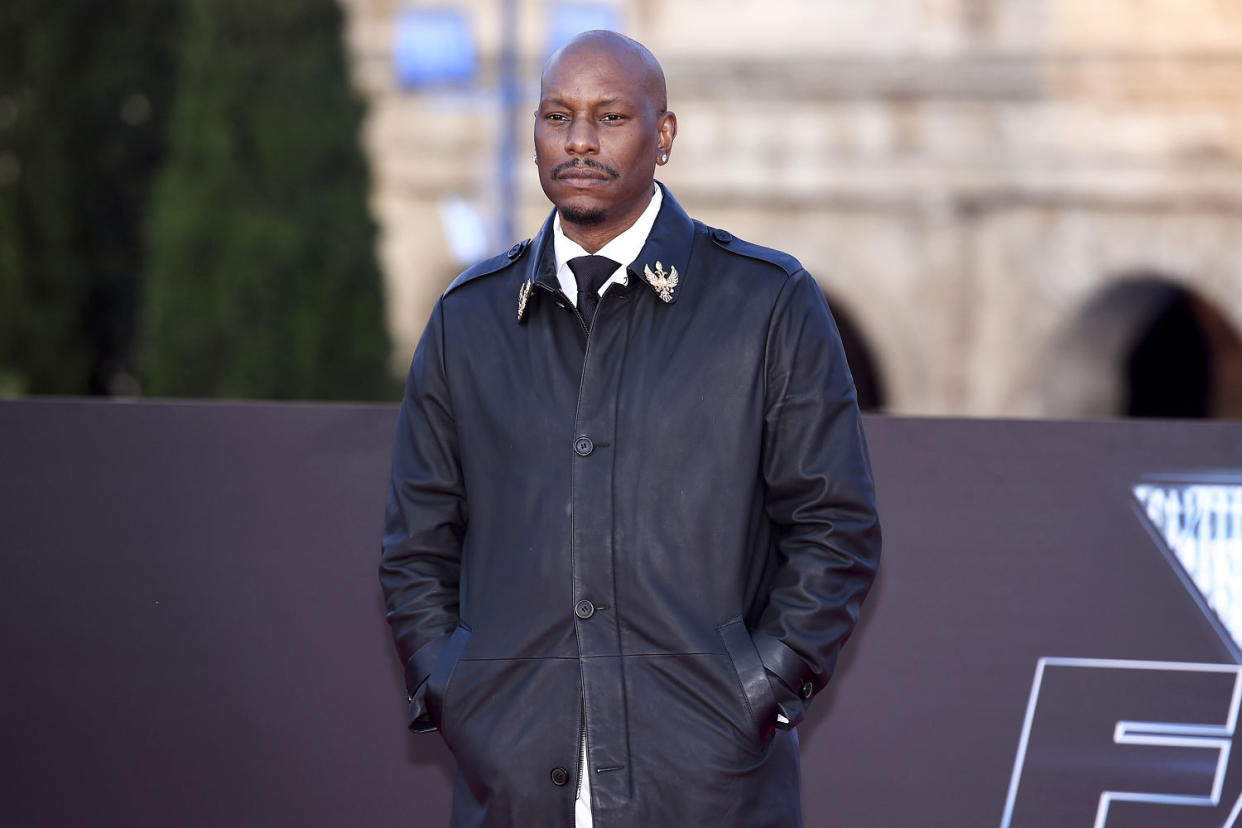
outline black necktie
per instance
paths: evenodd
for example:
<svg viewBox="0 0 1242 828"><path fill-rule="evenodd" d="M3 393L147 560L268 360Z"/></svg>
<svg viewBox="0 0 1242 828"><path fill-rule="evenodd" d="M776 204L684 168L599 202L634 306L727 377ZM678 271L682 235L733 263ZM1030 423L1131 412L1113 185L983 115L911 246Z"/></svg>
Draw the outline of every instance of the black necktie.
<svg viewBox="0 0 1242 828"><path fill-rule="evenodd" d="M577 306L584 320L589 328L599 301L599 289L614 271L619 267L618 263L606 257L594 255L571 258L567 263L574 275L577 283Z"/></svg>

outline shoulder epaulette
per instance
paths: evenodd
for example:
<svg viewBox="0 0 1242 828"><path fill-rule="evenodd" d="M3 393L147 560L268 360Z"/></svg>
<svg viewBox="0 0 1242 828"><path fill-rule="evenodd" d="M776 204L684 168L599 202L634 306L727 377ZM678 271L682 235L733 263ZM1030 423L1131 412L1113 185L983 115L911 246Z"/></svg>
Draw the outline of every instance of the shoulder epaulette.
<svg viewBox="0 0 1242 828"><path fill-rule="evenodd" d="M457 276L444 292L445 296L468 282L480 277L497 272L521 260L531 244L531 240L527 239L514 245L506 252L475 264Z"/></svg>
<svg viewBox="0 0 1242 828"><path fill-rule="evenodd" d="M801 263L790 254L777 250L752 243L739 238L724 230L701 225L708 233L717 246L732 253L753 259L767 262L776 265L790 275L794 274L803 269Z"/></svg>

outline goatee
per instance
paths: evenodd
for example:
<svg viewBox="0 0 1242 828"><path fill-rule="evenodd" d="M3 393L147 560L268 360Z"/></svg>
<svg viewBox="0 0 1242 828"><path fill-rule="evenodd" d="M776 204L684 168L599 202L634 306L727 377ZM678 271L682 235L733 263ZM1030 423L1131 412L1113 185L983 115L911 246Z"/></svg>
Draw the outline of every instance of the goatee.
<svg viewBox="0 0 1242 828"><path fill-rule="evenodd" d="M606 210L569 207L564 207L559 209L562 221L581 226L592 226L600 224L605 221L607 214Z"/></svg>

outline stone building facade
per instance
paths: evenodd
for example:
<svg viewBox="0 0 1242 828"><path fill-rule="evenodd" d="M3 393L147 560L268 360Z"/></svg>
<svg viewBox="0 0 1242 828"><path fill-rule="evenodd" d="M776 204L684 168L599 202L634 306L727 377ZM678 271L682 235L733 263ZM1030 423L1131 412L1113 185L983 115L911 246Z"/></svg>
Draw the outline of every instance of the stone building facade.
<svg viewBox="0 0 1242 828"><path fill-rule="evenodd" d="M1207 348L1207 415L1242 417L1242 3L1212 0L628 0L608 5L623 30L649 46L666 68L680 132L663 178L692 215L748 239L790 251L815 274L872 359L883 410L895 413L988 416L1096 416L1123 413L1136 349L1164 300L1112 301L1110 291L1144 273L1139 285L1187 297ZM374 173L373 208L381 227L380 256L386 274L395 368L403 371L435 297L461 267L450 242L451 204L472 205L486 219L495 211L503 114L497 96L503 25L501 0L460 0L478 51L478 73L471 87L402 90L391 67L394 21L415 2L344 0L355 81L371 105L364 138ZM516 228L520 239L535 231L548 209L530 162L530 124L555 1L513 0L519 91ZM516 239L490 238L489 251L503 250Z"/></svg>

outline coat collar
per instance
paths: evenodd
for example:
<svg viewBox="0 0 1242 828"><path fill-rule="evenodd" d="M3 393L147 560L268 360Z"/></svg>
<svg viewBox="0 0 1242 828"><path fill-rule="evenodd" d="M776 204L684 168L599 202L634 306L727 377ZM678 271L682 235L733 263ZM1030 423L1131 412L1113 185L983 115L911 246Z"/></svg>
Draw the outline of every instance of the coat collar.
<svg viewBox="0 0 1242 828"><path fill-rule="evenodd" d="M681 292L686 278L694 233L693 221L662 183L657 182L662 191L662 204L652 229L638 256L627 268L628 277L645 285L665 304L673 305ZM532 297L532 288L537 285L553 292L559 290L553 246L553 210L529 245L535 254L527 257L517 298L518 320L522 321L528 311L527 306Z"/></svg>

